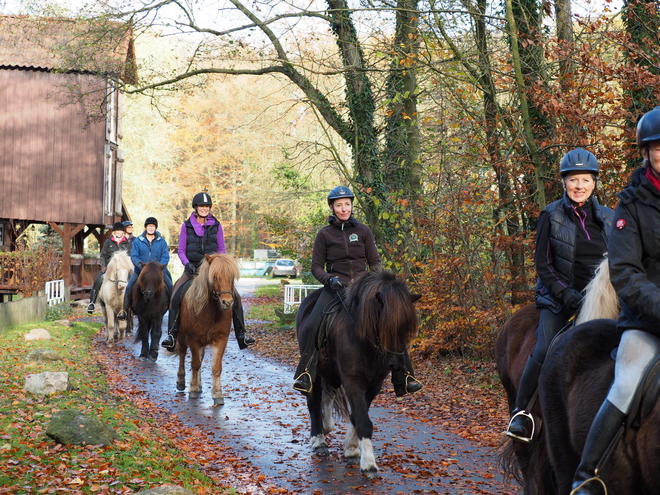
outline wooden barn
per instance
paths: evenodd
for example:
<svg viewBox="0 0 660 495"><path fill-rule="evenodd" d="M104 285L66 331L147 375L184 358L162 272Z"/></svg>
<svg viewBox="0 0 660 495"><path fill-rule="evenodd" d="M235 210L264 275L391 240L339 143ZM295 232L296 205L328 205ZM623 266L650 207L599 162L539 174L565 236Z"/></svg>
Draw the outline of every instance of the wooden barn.
<svg viewBox="0 0 660 495"><path fill-rule="evenodd" d="M36 265L34 261L18 255L20 234L31 224L50 225L61 238L61 275L74 293L89 284L98 270L96 259L84 260L84 239L93 234L101 245L113 223L128 218L122 199L121 94L117 89L120 83L136 83L137 75L132 31L124 24L9 16L0 16L0 163L0 293L25 292L33 275L28 267Z"/></svg>

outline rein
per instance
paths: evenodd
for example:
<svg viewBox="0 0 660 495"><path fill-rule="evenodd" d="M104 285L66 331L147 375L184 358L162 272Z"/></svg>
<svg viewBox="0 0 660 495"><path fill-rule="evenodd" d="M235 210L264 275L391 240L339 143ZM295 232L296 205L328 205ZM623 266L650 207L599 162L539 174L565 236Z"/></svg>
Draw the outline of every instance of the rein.
<svg viewBox="0 0 660 495"><path fill-rule="evenodd" d="M232 298L233 301L234 297L233 291L220 291L212 290L211 292L211 296L215 299L219 301L221 296L224 294L231 294Z"/></svg>

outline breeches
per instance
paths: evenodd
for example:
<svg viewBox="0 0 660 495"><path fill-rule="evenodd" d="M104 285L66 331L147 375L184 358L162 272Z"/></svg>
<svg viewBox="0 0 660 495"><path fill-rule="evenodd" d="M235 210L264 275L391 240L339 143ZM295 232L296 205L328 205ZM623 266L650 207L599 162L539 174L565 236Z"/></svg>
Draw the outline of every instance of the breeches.
<svg viewBox="0 0 660 495"><path fill-rule="evenodd" d="M537 343L534 349L532 356L538 363L543 363L553 338L556 336L575 312L564 308L558 314L554 314L550 309L542 309L540 315L539 325L536 331Z"/></svg>
<svg viewBox="0 0 660 495"><path fill-rule="evenodd" d="M614 381L606 398L621 411L628 414L632 399L641 381L645 371L652 361L660 352L660 338L654 336L647 332L639 330L626 330L622 335L616 358Z"/></svg>

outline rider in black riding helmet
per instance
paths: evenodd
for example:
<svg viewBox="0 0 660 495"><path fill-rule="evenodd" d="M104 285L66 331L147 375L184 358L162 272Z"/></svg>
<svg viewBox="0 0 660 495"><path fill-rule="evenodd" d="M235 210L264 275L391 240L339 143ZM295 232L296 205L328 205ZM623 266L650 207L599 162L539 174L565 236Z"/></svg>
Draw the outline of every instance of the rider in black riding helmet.
<svg viewBox="0 0 660 495"><path fill-rule="evenodd" d="M311 393L316 375L318 354L317 338L326 305L361 272L381 267L381 261L371 229L367 226L358 222L352 215L354 195L348 187L339 186L330 190L327 201L332 213L328 220L329 225L322 228L316 236L312 255L312 274L325 286L310 315L306 324L308 331L303 333L305 340L300 343L301 357L295 376L293 388L305 394ZM400 365L392 370L392 379L397 397L419 391L422 387L421 383L414 378L412 364L406 351Z"/></svg>
<svg viewBox="0 0 660 495"><path fill-rule="evenodd" d="M620 200L614 214L614 225L608 245L608 256L611 281L621 304L621 310L616 326L623 331L616 356L614 381L592 424L587 437L579 466L574 476L571 495L592 495L608 492L600 475L607 468L600 463L615 449L619 433L627 419L633 399L647 368L660 354L660 239L657 234L660 230L660 105L643 115L637 124L637 144L643 159L643 165L632 173L630 183L618 196Z"/></svg>
<svg viewBox="0 0 660 495"><path fill-rule="evenodd" d="M129 256L131 253L131 243L125 235L123 222L115 222L112 228L112 235L104 243L100 255L100 262L101 268L94 281L90 295L90 302L87 308L87 313L92 314L95 309L95 304L103 279L103 275L112 256L118 251L126 251Z"/></svg>
<svg viewBox="0 0 660 495"><path fill-rule="evenodd" d="M194 210L186 221L182 225L179 238L178 253L179 258L185 268L183 273L174 286L171 299L168 318L168 335L161 345L169 351L173 351L175 347L181 300L179 293L182 286L197 275L197 270L207 254L226 253L222 224L210 213L212 201L209 195L203 191L193 196L192 205ZM244 319L244 314L240 295L234 286L233 326L236 338L240 349L244 349L255 343L255 339L246 333Z"/></svg>
<svg viewBox="0 0 660 495"><path fill-rule="evenodd" d="M530 412L530 403L536 392L541 368L553 338L578 311L583 296L582 291L593 277L595 270L604 258L612 220L613 211L597 202L594 194L599 168L596 156L582 148L577 148L565 154L560 163L560 173L565 192L564 197L550 204L541 212L537 227L535 260L538 279L536 290L536 305L541 310L539 325L536 332L537 342L532 355L528 359L519 384L515 405L506 434L518 441L531 442L534 431L534 419Z"/></svg>

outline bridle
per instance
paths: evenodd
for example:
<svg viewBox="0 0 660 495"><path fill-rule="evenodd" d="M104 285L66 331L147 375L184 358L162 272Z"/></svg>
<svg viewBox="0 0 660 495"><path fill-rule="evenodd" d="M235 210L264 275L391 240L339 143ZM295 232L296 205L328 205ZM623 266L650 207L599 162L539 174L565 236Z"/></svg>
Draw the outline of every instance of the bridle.
<svg viewBox="0 0 660 495"><path fill-rule="evenodd" d="M233 291L220 291L212 290L211 292L211 296L218 301L220 301L220 297L224 294L230 294L232 298L232 305L234 300L234 295Z"/></svg>

